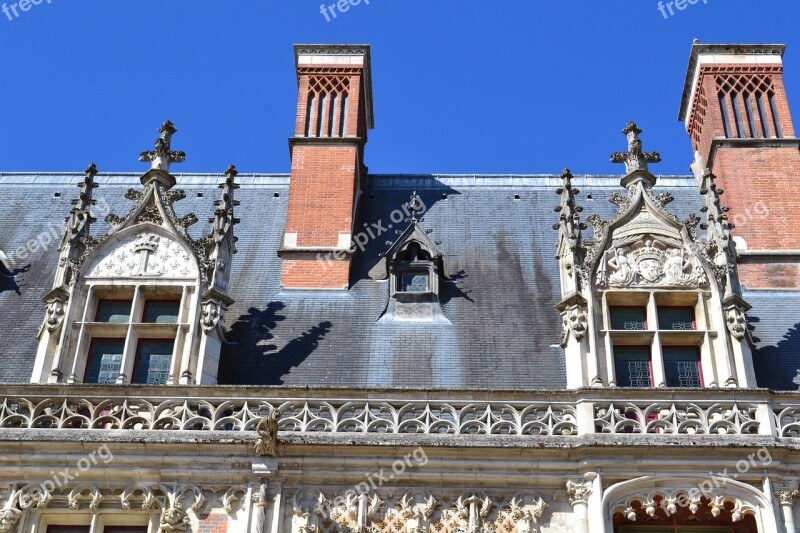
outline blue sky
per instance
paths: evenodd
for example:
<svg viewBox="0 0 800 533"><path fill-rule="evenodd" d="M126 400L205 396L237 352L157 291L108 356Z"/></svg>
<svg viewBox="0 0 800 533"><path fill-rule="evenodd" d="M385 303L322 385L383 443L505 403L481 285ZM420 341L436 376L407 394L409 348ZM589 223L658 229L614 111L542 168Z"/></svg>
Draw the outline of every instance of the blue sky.
<svg viewBox="0 0 800 533"><path fill-rule="evenodd" d="M145 171L136 154L151 147L159 125L168 117L180 128L172 147L187 151L187 162L172 169L178 172L221 172L233 161L242 172L289 172L288 137L292 135L297 96L292 47L293 43L369 43L372 47L376 129L371 132L365 160L373 173L556 173L568 165L575 173L619 173L622 169L608 162L608 153L625 147L621 129L629 119L642 126L645 149L661 151L665 161L652 169L663 174L687 173L692 151L677 114L692 38L707 42L782 42L788 44L785 79L796 116L800 111L800 3L796 0L701 0L665 20L655 0L559 1L519 0L370 0L327 22L320 12L320 0L48 0L11 19L0 13L3 97L0 106L0 171L79 171L94 160L102 171Z"/></svg>

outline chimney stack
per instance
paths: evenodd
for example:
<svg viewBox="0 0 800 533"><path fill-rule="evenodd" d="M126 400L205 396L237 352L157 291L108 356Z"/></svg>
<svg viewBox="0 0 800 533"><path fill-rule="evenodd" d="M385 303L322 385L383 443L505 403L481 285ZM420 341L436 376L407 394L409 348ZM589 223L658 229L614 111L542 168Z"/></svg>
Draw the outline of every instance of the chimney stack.
<svg viewBox="0 0 800 533"><path fill-rule="evenodd" d="M292 163L288 210L283 245L279 252L282 258L282 285L288 289L348 289L350 264L353 251L351 243L358 201L366 173L363 159L368 130L373 128L370 58L369 45L295 45L295 52L299 93L295 136L289 140Z"/></svg>
<svg viewBox="0 0 800 533"><path fill-rule="evenodd" d="M796 138L782 76L784 45L738 45L704 44L695 41L691 53L679 118L684 123L695 153L694 173L699 178L707 166L717 177L717 183L726 193L722 201L730 208L728 219L735 227L733 232L740 261L740 279L747 288L800 288L800 233L793 222L800 211L800 141Z"/></svg>

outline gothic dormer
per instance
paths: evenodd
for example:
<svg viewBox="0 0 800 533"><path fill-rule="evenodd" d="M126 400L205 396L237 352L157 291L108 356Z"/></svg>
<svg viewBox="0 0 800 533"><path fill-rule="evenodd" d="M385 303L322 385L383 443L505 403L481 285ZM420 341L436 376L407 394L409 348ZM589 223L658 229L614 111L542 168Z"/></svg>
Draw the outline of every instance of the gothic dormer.
<svg viewBox="0 0 800 533"><path fill-rule="evenodd" d="M400 235L383 256L387 270L386 275L389 281L389 303L381 321L395 320L404 321L448 322L442 313L439 296L440 292L440 279L442 275L442 253L420 225L423 220L419 216L424 207L419 196L414 192L410 201L406 206L411 216L407 219L409 225Z"/></svg>
<svg viewBox="0 0 800 533"><path fill-rule="evenodd" d="M97 238L91 236L93 197L97 170L93 165L88 168L80 193L68 218L53 290L45 297L46 315L40 333L40 344L32 381L49 383L162 384L215 383L223 335L224 312L233 301L227 293L231 258L236 251L233 227L239 221L234 217L236 168L232 166L227 170L221 200L216 201L211 233L199 239L192 238L188 230L198 219L192 212L181 217L176 214L174 204L187 197L183 190L174 188L176 180L170 173L171 164L184 161L185 153L171 150L172 135L177 131L170 121L160 128L154 151L141 153L140 160L151 164L151 168L141 177L142 188L129 188L124 197L134 203L125 216L107 215L108 232Z"/></svg>
<svg viewBox="0 0 800 533"><path fill-rule="evenodd" d="M628 151L612 154L611 161L626 164L626 174L620 181L627 194L615 193L609 198L617 210L608 221L595 214L587 218L595 235L584 239L571 176L565 172L561 189L560 220L554 227L560 230L559 247L563 299L559 306L564 324L562 343L567 353L569 386L672 387L755 387L749 341L744 324L744 313L750 307L741 299L729 226L711 175L706 176L701 192L706 196L708 222L700 226L701 219L694 214L683 222L665 208L673 199L669 192L653 193L657 180L647 165L661 161L658 153L643 151L639 128L630 122L623 131L628 140ZM707 232L705 240L698 237L698 226Z"/></svg>

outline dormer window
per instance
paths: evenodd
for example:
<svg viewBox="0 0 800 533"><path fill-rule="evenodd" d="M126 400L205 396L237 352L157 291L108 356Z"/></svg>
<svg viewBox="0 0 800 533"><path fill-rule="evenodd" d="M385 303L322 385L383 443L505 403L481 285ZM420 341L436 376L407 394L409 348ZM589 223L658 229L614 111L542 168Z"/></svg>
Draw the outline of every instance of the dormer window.
<svg viewBox="0 0 800 533"><path fill-rule="evenodd" d="M435 243L430 240L427 232L421 229L419 225L422 221L414 215L409 219L410 225L384 255L385 274L389 281L390 294L388 306L380 321L389 321L448 322L442 312L439 300L439 285L442 269L442 255ZM421 204L416 193L408 206L411 211L415 211L414 206Z"/></svg>
<svg viewBox="0 0 800 533"><path fill-rule="evenodd" d="M587 218L594 232L592 240L584 240L582 231L589 227L581 222L581 208L575 201L580 191L573 186L573 175L567 170L561 175L562 186L557 189L559 221L552 227L559 231L558 254L562 287L562 300L557 306L562 318L563 329L561 345L565 348L567 360L584 363L567 365L569 387L595 386L640 387L751 387L756 385L750 349L752 340L747 333L744 313L751 307L741 298L735 265L736 255L726 213L710 170L703 174L701 192L706 198L704 210L708 223L701 226L702 218L693 213L683 221L665 208L675 198L667 192L654 192L658 178L648 171L648 165L661 160L656 152L643 152L639 128L632 122L623 131L628 140L628 151L612 154L612 161L626 164L626 174L619 182L628 194L615 193L608 199L619 208L608 221L595 214Z"/></svg>

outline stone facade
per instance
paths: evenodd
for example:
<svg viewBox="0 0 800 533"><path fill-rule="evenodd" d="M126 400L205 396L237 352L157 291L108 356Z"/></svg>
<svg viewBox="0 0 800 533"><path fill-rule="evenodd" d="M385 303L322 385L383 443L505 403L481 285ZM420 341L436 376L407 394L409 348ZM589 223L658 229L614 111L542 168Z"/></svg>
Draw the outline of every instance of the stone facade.
<svg viewBox="0 0 800 533"><path fill-rule="evenodd" d="M521 177L437 177L440 188L423 190L424 179L408 178L393 212L369 209L379 190L370 188L362 158L373 115L368 46L297 46L296 51L300 98L292 158L284 220L277 227L237 219L243 190L262 205L282 198L271 176L240 175L232 165L223 175L187 178L170 173L187 155L171 148L175 125L164 123L154 149L139 156L150 167L127 193L91 164L82 177L52 178L80 187L62 232L51 290L42 290L36 350L28 383L6 383L0 406L0 532L417 533L631 533L645 531L795 532L799 517L800 394L758 388L769 375L762 330L752 326L764 314L748 284L780 289L793 286L791 235L779 233L796 198L770 199L771 218L739 234L731 219L745 208L745 187L724 192L722 184L753 174L751 191L797 175L800 167L779 67L780 47L707 47L695 43L682 114L696 150L694 177L660 178L650 171L661 155L643 150L642 130L631 122L623 130L627 147L610 158L626 167L618 177L538 176L529 192ZM723 75L768 77L775 103L764 116L781 121L780 139L753 138L741 146L711 132L731 127L734 99L727 120L708 93ZM220 184L205 231L192 229L199 216L175 213L179 201L206 193L182 187L192 181ZM495 220L504 210L521 219L544 190L558 204L523 229L520 240ZM125 217L106 212L102 227L96 205L116 188L131 204ZM1 251L3 281L26 270ZM460 202L494 210L485 217L479 208L448 226ZM335 320L349 325L342 337L325 338ZM556 243L556 258L534 247L542 240ZM269 264L262 258L266 240L274 244ZM596 206L593 195L606 195L611 207ZM255 283L269 277L281 285L273 289ZM525 327L502 329L525 316ZM280 378L267 384L265 366ZM796 308L781 311L796 324ZM253 305L239 310L240 297Z"/></svg>

